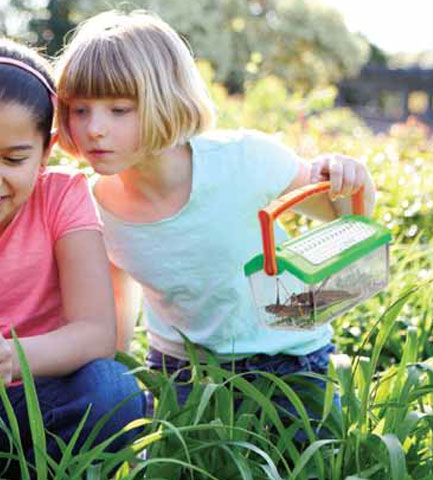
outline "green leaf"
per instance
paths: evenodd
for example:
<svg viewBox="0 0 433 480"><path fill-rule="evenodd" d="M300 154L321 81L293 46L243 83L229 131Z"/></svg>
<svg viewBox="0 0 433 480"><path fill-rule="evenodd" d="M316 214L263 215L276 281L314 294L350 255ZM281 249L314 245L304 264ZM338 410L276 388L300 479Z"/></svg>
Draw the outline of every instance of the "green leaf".
<svg viewBox="0 0 433 480"><path fill-rule="evenodd" d="M12 405L8 396L6 388L2 377L0 375L0 395L10 426L10 432L4 428L5 426L3 421L2 426L9 438L12 438L14 446L18 449L18 458L20 466L21 480L29 480L30 476L26 460L21 441L19 427Z"/></svg>
<svg viewBox="0 0 433 480"><path fill-rule="evenodd" d="M90 465L86 472L86 480L101 480L101 463L98 463Z"/></svg>
<svg viewBox="0 0 433 480"><path fill-rule="evenodd" d="M373 349L368 377L366 380L366 387L362 393L360 410L358 420L358 427L362 432L366 433L368 429L367 413L369 404L368 400L370 391L371 380L375 371L381 351L393 328L395 320L405 304L416 289L411 289L400 297L397 301L390 306L379 320L381 326L375 343Z"/></svg>
<svg viewBox="0 0 433 480"><path fill-rule="evenodd" d="M385 446L388 452L389 456L390 467L391 475L391 480L401 480L405 478L407 473L406 468L406 464L404 452L402 447L396 435L392 434L387 434L383 435L378 435L378 436Z"/></svg>
<svg viewBox="0 0 433 480"><path fill-rule="evenodd" d="M207 384L204 389L201 396L199 405L198 405L195 417L193 423L193 425L197 425L200 421L206 408L207 408L210 399L218 387L218 385L212 384Z"/></svg>
<svg viewBox="0 0 433 480"><path fill-rule="evenodd" d="M151 372L145 367L140 362L130 355L126 353L122 352L117 352L115 359L124 365L129 369L130 373L135 375L135 376L146 388L146 389L155 394L158 394L164 383L164 376L159 372Z"/></svg>
<svg viewBox="0 0 433 480"><path fill-rule="evenodd" d="M68 467L72 457L72 453L81 432L87 419L91 409L90 404L84 415L73 434L66 448L63 452L62 457L56 472L55 473L57 478L62 478L65 472Z"/></svg>
<svg viewBox="0 0 433 480"><path fill-rule="evenodd" d="M46 441L44 425L35 386L32 374L24 352L21 346L14 330L12 330L12 336L15 348L19 359L21 376L23 383L32 440L35 459L35 466L38 480L46 480L48 473L46 455Z"/></svg>
<svg viewBox="0 0 433 480"><path fill-rule="evenodd" d="M328 440L318 440L309 445L309 446L302 454L300 458L296 464L295 468L293 471L293 477L295 478L299 475L301 471L305 469L308 463L311 459L323 446L333 444L338 444L342 442L342 440L330 439Z"/></svg>

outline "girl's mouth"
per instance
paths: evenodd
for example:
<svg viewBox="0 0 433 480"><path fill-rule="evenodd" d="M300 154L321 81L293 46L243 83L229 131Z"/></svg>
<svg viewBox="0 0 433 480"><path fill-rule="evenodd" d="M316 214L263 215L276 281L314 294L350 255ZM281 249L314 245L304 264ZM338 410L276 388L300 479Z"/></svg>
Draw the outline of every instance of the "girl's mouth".
<svg viewBox="0 0 433 480"><path fill-rule="evenodd" d="M5 201L9 199L10 196L8 195L0 195L0 205L2 205Z"/></svg>
<svg viewBox="0 0 433 480"><path fill-rule="evenodd" d="M89 152L90 156L99 158L104 157L111 154L112 152L113 151L99 149L95 149L90 151Z"/></svg>

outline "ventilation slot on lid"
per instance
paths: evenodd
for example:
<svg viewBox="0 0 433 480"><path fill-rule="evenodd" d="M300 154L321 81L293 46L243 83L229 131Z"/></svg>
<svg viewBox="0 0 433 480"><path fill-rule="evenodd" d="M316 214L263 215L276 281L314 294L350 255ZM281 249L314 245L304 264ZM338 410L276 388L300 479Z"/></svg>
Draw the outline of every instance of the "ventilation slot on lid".
<svg viewBox="0 0 433 480"><path fill-rule="evenodd" d="M363 240L367 239L375 233L375 229L371 226L362 222L357 222L352 220L336 225L330 225L328 229L315 233L296 243L287 247L288 250L300 255L314 265L318 265L328 260L341 253Z"/></svg>

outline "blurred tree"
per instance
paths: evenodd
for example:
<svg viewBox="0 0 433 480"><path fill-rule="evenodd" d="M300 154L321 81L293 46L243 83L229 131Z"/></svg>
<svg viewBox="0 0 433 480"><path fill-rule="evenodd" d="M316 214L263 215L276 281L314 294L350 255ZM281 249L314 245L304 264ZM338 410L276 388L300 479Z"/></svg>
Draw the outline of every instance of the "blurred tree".
<svg viewBox="0 0 433 480"><path fill-rule="evenodd" d="M45 15L31 19L28 26L30 31L36 33L37 37L37 45L46 45L47 55L55 55L61 48L63 44L63 39L67 32L71 30L75 26L70 19L74 1L68 0L49 0L45 10Z"/></svg>
<svg viewBox="0 0 433 480"><path fill-rule="evenodd" d="M111 7L106 1L98 0L91 2L87 0L9 0L7 7L0 14L0 31L6 35L21 38L34 45L43 48L49 56L54 56L62 48L65 36L81 21L90 16Z"/></svg>
<svg viewBox="0 0 433 480"><path fill-rule="evenodd" d="M64 35L76 25L70 19L72 7L77 3L69 0L10 0L7 7L0 18L0 27L2 32L9 36L21 38L34 45L39 47L43 47L47 54L54 55L61 47Z"/></svg>
<svg viewBox="0 0 433 480"><path fill-rule="evenodd" d="M319 85L335 82L346 76L356 75L368 58L369 48L367 42L348 31L338 11L309 0L196 0L193 6L187 2L176 2L176 0L148 0L143 2L146 7L158 13L189 40L196 55L210 60L215 70L216 80L225 83L231 92L242 91L245 79L261 77L271 74L281 77L291 86L309 90Z"/></svg>
<svg viewBox="0 0 433 480"><path fill-rule="evenodd" d="M368 43L358 36L351 34L337 11L310 0L185 0L181 2L174 0L136 0L133 6L125 7L130 9L140 7L154 11L175 28L191 45L197 57L209 59L214 69L216 80L226 85L230 93L243 92L245 81L260 78L272 74L281 78L290 86L308 91L315 87L337 81L346 76L356 75L368 58L369 50ZM93 14L110 8L110 0L10 0L10 4L18 11L32 13L27 25L37 45L47 45L49 54L53 54L60 48L64 35L77 22Z"/></svg>
<svg viewBox="0 0 433 480"><path fill-rule="evenodd" d="M370 51L369 54L367 63L376 65L387 66L388 64L389 57L387 53L375 44L371 42L365 37L361 34L359 34L362 39L366 42L368 42Z"/></svg>

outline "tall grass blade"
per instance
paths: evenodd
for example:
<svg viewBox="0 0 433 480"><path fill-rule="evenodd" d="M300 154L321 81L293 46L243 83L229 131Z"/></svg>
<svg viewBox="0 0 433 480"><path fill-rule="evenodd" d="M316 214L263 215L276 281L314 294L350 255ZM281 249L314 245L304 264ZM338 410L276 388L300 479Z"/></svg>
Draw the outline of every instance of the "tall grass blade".
<svg viewBox="0 0 433 480"><path fill-rule="evenodd" d="M19 360L21 373L21 377L23 382L28 414L34 454L36 471L38 480L46 480L48 474L46 454L46 443L45 430L34 381L24 352L14 331L12 329L12 336L14 344Z"/></svg>
<svg viewBox="0 0 433 480"><path fill-rule="evenodd" d="M102 467L101 463L97 463L89 466L86 472L86 480L101 480L101 473Z"/></svg>
<svg viewBox="0 0 433 480"><path fill-rule="evenodd" d="M403 394L408 393L407 388L403 389L404 380L407 378L407 372L408 364L412 362L416 359L417 347L417 329L414 327L409 327L407 333L406 343L403 350L403 355L395 377L392 391L388 401L391 403L401 404L401 406L396 408L388 407L385 419L384 433L395 432L399 424L406 414L407 408L405 408L407 404L404 401Z"/></svg>
<svg viewBox="0 0 433 480"><path fill-rule="evenodd" d="M203 415L214 392L218 389L218 385L213 384L209 384L205 386L205 387L202 393L199 404L197 408L195 417L192 425L197 425L201 420Z"/></svg>
<svg viewBox="0 0 433 480"><path fill-rule="evenodd" d="M56 478L61 479L64 475L67 468L72 458L73 450L78 440L80 434L82 430L90 412L91 406L89 405L83 417L78 425L64 451L56 473Z"/></svg>
<svg viewBox="0 0 433 480"><path fill-rule="evenodd" d="M159 372L151 372L140 362L130 355L126 353L122 352L117 352L115 358L118 361L127 367L128 367L130 373L134 375L145 387L146 389L155 394L159 392L164 382L164 376Z"/></svg>
<svg viewBox="0 0 433 480"><path fill-rule="evenodd" d="M228 445L222 444L221 447L232 460L234 465L237 469L238 474L236 478L239 478L239 480L254 480L249 464L241 453L232 449L230 444L226 444Z"/></svg>
<svg viewBox="0 0 433 480"><path fill-rule="evenodd" d="M147 460L141 463L134 468L129 475L121 480L135 480L140 478L147 479L147 475L142 476L137 474L145 474L146 470L149 466L153 465L162 464L171 464L175 466L179 466L193 471L201 474L204 478L212 480L222 480L219 479L202 468L188 463L184 461L169 457L161 457ZM148 478L151 480L172 480L171 478L163 477L155 477L153 476Z"/></svg>
<svg viewBox="0 0 433 480"><path fill-rule="evenodd" d="M109 420L119 409L123 407L133 398L140 393L133 393L126 398L121 401L109 412L108 412L98 420L87 437L80 449L80 452L84 452L88 450L92 445L95 441L98 435L104 426Z"/></svg>
<svg viewBox="0 0 433 480"><path fill-rule="evenodd" d="M366 387L362 393L360 409L358 421L358 427L361 432L366 433L368 430L367 413L368 407L369 387L376 369L380 354L387 339L393 329L395 320L405 304L416 289L411 289L401 297L387 309L381 318L382 320L382 325L377 336L373 349L368 377L366 380Z"/></svg>
<svg viewBox="0 0 433 480"><path fill-rule="evenodd" d="M296 464L295 468L292 473L294 479L305 469L308 463L311 459L317 452L319 450L324 446L334 444L338 444L343 441L336 439L325 439L323 440L318 440L313 443L302 453L301 457ZM321 478L325 478L323 473Z"/></svg>
<svg viewBox="0 0 433 480"><path fill-rule="evenodd" d="M19 427L18 422L11 403L2 377L0 375L0 395L10 426L10 432L11 434L9 438L13 438L13 444L16 446L18 454L18 460L20 465L21 479L24 480L29 480L30 476L27 463L21 441ZM3 421L2 426L5 426Z"/></svg>
<svg viewBox="0 0 433 480"><path fill-rule="evenodd" d="M403 449L397 437L393 434L387 434L383 435L378 435L388 451L391 477L391 480L400 480L405 479L407 474L405 457Z"/></svg>

